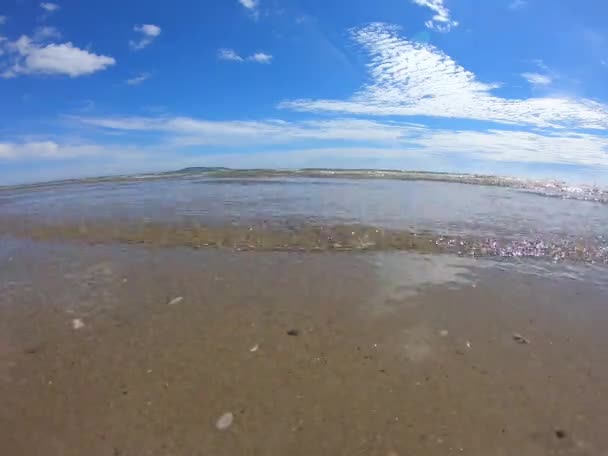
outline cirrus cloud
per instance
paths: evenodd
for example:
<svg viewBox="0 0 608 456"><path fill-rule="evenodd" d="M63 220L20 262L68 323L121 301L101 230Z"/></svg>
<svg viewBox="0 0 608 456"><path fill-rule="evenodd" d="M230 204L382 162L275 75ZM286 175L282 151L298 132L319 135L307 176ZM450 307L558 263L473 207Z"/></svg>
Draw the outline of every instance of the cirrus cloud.
<svg viewBox="0 0 608 456"><path fill-rule="evenodd" d="M537 163L596 166L608 167L608 137L585 133L553 131L517 131L494 129L480 131L431 128L421 124L346 118L290 122L279 120L247 121L214 121L184 117L75 117L77 123L100 128L112 132L147 132L158 136L162 143L168 147L207 146L237 147L255 145L291 145L311 141L327 144L340 143L346 154L350 148L363 144L375 144L387 154L402 153L415 154L419 156L467 156L474 159L502 162Z"/></svg>
<svg viewBox="0 0 608 456"><path fill-rule="evenodd" d="M218 57L220 60L236 62L242 62L247 61L264 64L268 64L272 62L273 56L267 53L263 52L257 52L245 58L238 54L235 50L227 48L222 48L218 50Z"/></svg>
<svg viewBox="0 0 608 456"><path fill-rule="evenodd" d="M430 29L443 33L448 32L454 27L458 27L459 23L451 19L449 10L444 5L444 0L411 0L416 4L431 9L435 14L431 19L425 22L425 26Z"/></svg>
<svg viewBox="0 0 608 456"><path fill-rule="evenodd" d="M51 13L57 11L60 7L58 4L50 2L42 2L41 4L40 2L40 7L46 11L46 12Z"/></svg>
<svg viewBox="0 0 608 456"><path fill-rule="evenodd" d="M396 27L380 23L353 30L353 38L368 51L371 57L370 70L371 81L348 100L317 99L302 99L282 102L279 107L300 111L348 113L357 115L406 116L422 116L482 120L506 124L547 128L584 128L601 130L608 128L608 106L591 100L556 97L509 99L494 95L493 90L501 85L479 81L475 74L461 66L449 56L431 44L417 43L400 36Z"/></svg>

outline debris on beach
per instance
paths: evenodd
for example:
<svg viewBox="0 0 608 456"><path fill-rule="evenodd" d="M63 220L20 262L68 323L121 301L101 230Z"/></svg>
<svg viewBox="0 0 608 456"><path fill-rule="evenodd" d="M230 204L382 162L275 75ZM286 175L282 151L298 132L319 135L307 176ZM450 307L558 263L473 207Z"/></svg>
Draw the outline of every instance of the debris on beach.
<svg viewBox="0 0 608 456"><path fill-rule="evenodd" d="M85 326L82 320L80 319L73 319L72 321L72 325L73 329L77 330L82 328Z"/></svg>
<svg viewBox="0 0 608 456"><path fill-rule="evenodd" d="M520 344L529 344L530 342L530 340L518 333L514 333L512 337L513 337L513 340Z"/></svg>
<svg viewBox="0 0 608 456"><path fill-rule="evenodd" d="M250 350L250 352L256 352L259 348L259 344L257 344L253 346Z"/></svg>
<svg viewBox="0 0 608 456"><path fill-rule="evenodd" d="M297 329L291 329L287 331L287 335L292 336L298 336L300 333L301 332Z"/></svg>
<svg viewBox="0 0 608 456"><path fill-rule="evenodd" d="M181 296L179 296L172 299L168 302L168 305L173 305L177 304L183 300L184 298Z"/></svg>
<svg viewBox="0 0 608 456"><path fill-rule="evenodd" d="M556 429L555 432L555 434L558 439L562 439L566 437L566 433L565 431L560 429Z"/></svg>
<svg viewBox="0 0 608 456"><path fill-rule="evenodd" d="M466 345L468 349L469 348L470 350L471 346L471 342L470 341L466 341Z"/></svg>
<svg viewBox="0 0 608 456"><path fill-rule="evenodd" d="M226 412L228 413L225 413L217 420L216 425L217 429L222 431L228 429L232 424L234 420L234 415L230 412Z"/></svg>

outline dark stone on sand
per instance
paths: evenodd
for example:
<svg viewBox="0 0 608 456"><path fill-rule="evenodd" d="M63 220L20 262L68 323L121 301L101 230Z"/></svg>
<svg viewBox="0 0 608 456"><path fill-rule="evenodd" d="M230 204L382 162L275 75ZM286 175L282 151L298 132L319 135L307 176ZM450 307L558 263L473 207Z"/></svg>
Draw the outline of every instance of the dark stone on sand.
<svg viewBox="0 0 608 456"><path fill-rule="evenodd" d="M556 431L555 429L555 434L558 439L562 439L566 437L566 432L564 430L558 429Z"/></svg>
<svg viewBox="0 0 608 456"><path fill-rule="evenodd" d="M512 335L513 339L513 340L520 344L528 344L530 343L529 339L528 339L520 334L516 333Z"/></svg>
<svg viewBox="0 0 608 456"><path fill-rule="evenodd" d="M292 336L298 336L300 333L301 332L297 329L291 329L287 331L287 335Z"/></svg>
<svg viewBox="0 0 608 456"><path fill-rule="evenodd" d="M40 353L38 352L43 351L44 347L42 346L33 346L26 348L24 351L25 354L29 354L30 355Z"/></svg>

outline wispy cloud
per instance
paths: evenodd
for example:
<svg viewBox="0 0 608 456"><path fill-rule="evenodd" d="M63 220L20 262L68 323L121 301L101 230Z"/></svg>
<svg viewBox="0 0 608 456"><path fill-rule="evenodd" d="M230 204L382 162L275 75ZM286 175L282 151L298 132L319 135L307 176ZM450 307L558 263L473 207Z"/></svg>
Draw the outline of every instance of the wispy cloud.
<svg viewBox="0 0 608 456"><path fill-rule="evenodd" d="M608 129L608 107L592 100L552 97L520 99L501 98L492 92L499 85L479 81L475 75L458 64L450 57L432 45L413 42L399 36L396 27L376 23L353 31L354 39L368 50L371 56L370 71L372 80L348 100L308 99L282 102L280 107L301 111L378 115L443 117L480 120L529 126L561 128L568 127L600 129Z"/></svg>
<svg viewBox="0 0 608 456"><path fill-rule="evenodd" d="M239 3L250 12L253 16L257 18L259 14L259 0L238 0Z"/></svg>
<svg viewBox="0 0 608 456"><path fill-rule="evenodd" d="M24 35L15 41L0 42L0 48L4 53L0 59L0 77L11 78L23 74L35 74L66 75L72 77L88 75L105 69L115 64L115 59L111 57L97 54L78 48L70 42L45 44L39 41ZM54 35L54 30L47 30L43 35Z"/></svg>
<svg viewBox="0 0 608 456"><path fill-rule="evenodd" d="M138 85L142 83L151 77L151 73L142 73L138 75L125 81L127 85Z"/></svg>
<svg viewBox="0 0 608 456"><path fill-rule="evenodd" d="M218 50L218 58L221 60L232 61L241 62L245 60L237 53L237 52L232 49L224 48Z"/></svg>
<svg viewBox="0 0 608 456"><path fill-rule="evenodd" d="M5 143L0 142L0 160L9 160L37 158L48 159L61 159L88 156L99 154L103 152L102 146L86 145L61 145L54 141L48 141L32 141Z"/></svg>
<svg viewBox="0 0 608 456"><path fill-rule="evenodd" d="M525 0L514 0L509 3L508 8L511 10L515 11L523 9L527 7L529 3Z"/></svg>
<svg viewBox="0 0 608 456"><path fill-rule="evenodd" d="M249 57L248 56L248 60L254 61L254 62L266 64L270 63L273 57L272 55L262 52L257 52L259 53L255 53Z"/></svg>
<svg viewBox="0 0 608 456"><path fill-rule="evenodd" d="M244 145L291 145L311 141L322 142L321 148L339 141L347 155L349 149L359 144L376 144L385 154L414 153L422 155L466 156L471 159L531 163L551 163L602 166L608 166L608 137L584 133L567 133L556 131L533 132L492 129L485 131L438 129L419 124L344 118L293 122L275 120L253 121L213 121L183 117L75 117L78 123L101 128L108 131L141 132L158 135L162 143L172 147L203 146L240 147Z"/></svg>
<svg viewBox="0 0 608 456"><path fill-rule="evenodd" d="M538 73L525 72L520 75L525 79L531 84L535 86L544 86L548 85L552 83L552 79L550 76Z"/></svg>
<svg viewBox="0 0 608 456"><path fill-rule="evenodd" d="M218 50L218 58L221 60L237 62L241 62L248 61L265 64L269 64L274 56L263 52L258 52L251 55L245 58L238 54L235 50L227 48L223 48Z"/></svg>
<svg viewBox="0 0 608 456"><path fill-rule="evenodd" d="M57 11L60 7L58 4L49 2L42 2L41 4L40 2L40 7L46 11L46 12L51 13Z"/></svg>
<svg viewBox="0 0 608 456"><path fill-rule="evenodd" d="M61 38L62 36L61 32L56 28L52 26L42 26L36 28L32 37L33 41L39 42L49 40L56 40Z"/></svg>
<svg viewBox="0 0 608 456"><path fill-rule="evenodd" d="M140 34L140 38L137 40L132 40L128 43L133 50L140 50L146 47L152 43L161 33L161 29L159 26L152 24L144 24L140 25L135 25L133 29L136 32Z"/></svg>
<svg viewBox="0 0 608 456"><path fill-rule="evenodd" d="M391 142L399 140L402 134L402 125L357 119L341 119L289 122L278 120L250 121L212 121L183 117L115 117L99 118L81 117L75 119L80 123L109 130L128 131L143 131L161 133L174 145L236 145L256 143L261 144L283 144L299 140L311 140L311 139Z"/></svg>
<svg viewBox="0 0 608 456"><path fill-rule="evenodd" d="M0 16L0 25L2 25L6 23L8 19L7 16L1 15Z"/></svg>
<svg viewBox="0 0 608 456"><path fill-rule="evenodd" d="M445 33L450 31L453 27L457 27L459 23L451 19L450 12L444 5L444 0L411 0L416 4L431 9L435 14L431 19L425 22L426 27L430 29Z"/></svg>

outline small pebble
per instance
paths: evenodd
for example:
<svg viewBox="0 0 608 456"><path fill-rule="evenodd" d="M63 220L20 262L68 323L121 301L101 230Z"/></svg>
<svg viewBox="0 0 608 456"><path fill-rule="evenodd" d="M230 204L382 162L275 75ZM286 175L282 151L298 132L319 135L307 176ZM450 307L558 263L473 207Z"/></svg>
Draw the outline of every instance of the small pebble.
<svg viewBox="0 0 608 456"><path fill-rule="evenodd" d="M234 415L230 412L228 412L224 414L217 420L216 425L217 429L222 431L228 429L232 424L234 420Z"/></svg>
<svg viewBox="0 0 608 456"><path fill-rule="evenodd" d="M72 322L73 329L75 329L75 330L83 328L85 326L82 320L80 319L73 319Z"/></svg>
<svg viewBox="0 0 608 456"><path fill-rule="evenodd" d="M466 343L467 348L471 349L469 348L471 348L471 343L472 342L468 341Z"/></svg>
<svg viewBox="0 0 608 456"><path fill-rule="evenodd" d="M529 344L530 342L530 340L520 334L516 333L514 333L513 336L512 336L515 341L520 344Z"/></svg>
<svg viewBox="0 0 608 456"><path fill-rule="evenodd" d="M184 298L181 296L179 296L172 299L168 302L168 305L173 305L177 304L183 300Z"/></svg>
<svg viewBox="0 0 608 456"><path fill-rule="evenodd" d="M250 350L250 352L255 352L259 349L259 345L257 344L253 346Z"/></svg>
<svg viewBox="0 0 608 456"><path fill-rule="evenodd" d="M292 336L298 336L300 333L298 329L292 329L287 331L287 335Z"/></svg>
<svg viewBox="0 0 608 456"><path fill-rule="evenodd" d="M562 439L566 437L566 432L564 430L558 429L554 431L557 438Z"/></svg>
<svg viewBox="0 0 608 456"><path fill-rule="evenodd" d="M439 334L443 337L449 336L448 335L448 330L442 329L444 330L441 330Z"/></svg>

